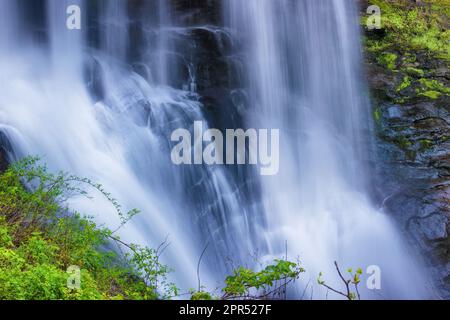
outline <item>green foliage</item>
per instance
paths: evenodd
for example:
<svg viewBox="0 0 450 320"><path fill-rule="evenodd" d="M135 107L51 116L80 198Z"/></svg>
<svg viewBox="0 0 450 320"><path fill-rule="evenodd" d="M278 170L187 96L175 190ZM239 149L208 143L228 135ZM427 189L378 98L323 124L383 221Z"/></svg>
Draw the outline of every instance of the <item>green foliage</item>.
<svg viewBox="0 0 450 320"><path fill-rule="evenodd" d="M168 274L173 270L160 262L160 256L169 244L165 241L156 249L125 243L110 230L97 225L92 219L70 210L66 204L68 198L78 195L88 196L82 185L92 187L106 197L116 209L121 220L120 228L139 212L134 210L123 213L117 201L98 184L64 173L52 174L35 158L27 158L14 164L5 172L0 174L0 299L46 300L163 299L169 299L179 295L178 287L168 280ZM297 280L304 269L297 263L285 260L275 260L273 264L267 266L258 272L242 267L236 269L231 276L226 278L222 299L268 299L276 297L280 298L289 284ZM193 290L189 293L192 300L212 300L218 298L200 287L198 291ZM72 287L69 280L72 275L68 270L75 265L80 272L80 288ZM112 242L127 249L125 255L109 249Z"/></svg>
<svg viewBox="0 0 450 320"><path fill-rule="evenodd" d="M405 76L400 84L397 86L396 91L399 92L411 86L411 78L409 76Z"/></svg>
<svg viewBox="0 0 450 320"><path fill-rule="evenodd" d="M137 274L140 278L145 280L146 286L146 297L154 298L155 292L160 292L160 299L169 299L178 295L178 289L174 283L168 281L167 276L172 271L168 266L161 264L159 258L162 251L158 249L153 249L135 245L131 245L132 254L126 254L134 270L137 270Z"/></svg>
<svg viewBox="0 0 450 320"><path fill-rule="evenodd" d="M197 292L193 291L192 293L191 291L191 300L196 301L207 301L214 300L213 296L208 292L202 291Z"/></svg>
<svg viewBox="0 0 450 320"><path fill-rule="evenodd" d="M154 299L165 298L176 294L177 290L174 285L167 282L166 277L170 270L159 262L159 253L151 249L123 243L110 230L96 225L91 218L85 218L69 209L65 204L67 199L75 195L88 195L81 185L91 186L107 198L116 209L121 219L121 227L139 212L135 210L123 213L119 204L101 186L87 179L81 179L64 173L52 174L35 158L27 158L14 164L5 172L0 175L0 299L38 299L42 300L65 299ZM67 284L70 275L66 272L69 266L79 266L81 274L81 289L70 289ZM114 242L127 247L130 253L125 256L119 255L114 251L106 249L110 243Z"/></svg>
<svg viewBox="0 0 450 320"><path fill-rule="evenodd" d="M412 67L406 67L404 71L405 71L405 73L411 76L418 77L423 77L424 75L424 71L420 69Z"/></svg>
<svg viewBox="0 0 450 320"><path fill-rule="evenodd" d="M402 149L405 150L407 150L412 147L413 144L411 142L407 137L403 136L398 136L394 142Z"/></svg>
<svg viewBox="0 0 450 320"><path fill-rule="evenodd" d="M249 298L264 298L269 297L279 292L283 285L290 282L294 281L299 278L300 274L304 272L304 269L300 267L300 264L284 260L275 260L274 264L267 266L262 270L257 272L252 270L241 267L235 270L232 276L226 277L226 285L223 290L224 294L224 299ZM259 294L256 292L263 292Z"/></svg>
<svg viewBox="0 0 450 320"><path fill-rule="evenodd" d="M426 97L433 100L437 99L444 94L448 96L450 96L450 88L446 87L444 84L439 81L435 79L430 79L422 78L418 80L418 86L416 89L416 93L420 96Z"/></svg>
<svg viewBox="0 0 450 320"><path fill-rule="evenodd" d="M429 90L421 92L420 91L419 95L425 97L430 98L428 99L434 100L438 99L441 95L441 93L437 91L432 90Z"/></svg>
<svg viewBox="0 0 450 320"><path fill-rule="evenodd" d="M419 141L420 146L419 151L423 152L428 150L434 147L435 143L431 140L427 139L423 139Z"/></svg>
<svg viewBox="0 0 450 320"><path fill-rule="evenodd" d="M317 279L317 283L322 286L335 293L344 297L349 300L356 300L356 299L360 300L361 298L358 287L361 281L361 277L363 273L363 269L359 268L354 273L352 268L347 269L347 272L350 278L345 278L338 265L335 261L335 265L337 272L345 287L345 290L340 290L332 287L327 284L323 279L323 272L319 273L319 275ZM355 291L350 288L353 286Z"/></svg>
<svg viewBox="0 0 450 320"><path fill-rule="evenodd" d="M447 80L439 75L447 66L450 59L450 33L448 29L449 11L448 1L434 0L423 0L416 2L405 0L370 0L370 3L379 6L381 10L382 29L377 31L367 30L364 43L368 58L396 75L400 82L394 85L396 93L387 95L394 103L402 105L424 99L434 100L450 95ZM363 20L364 26L368 16L364 13ZM391 92L392 84L390 80L387 88ZM412 152L409 158L414 158Z"/></svg>
<svg viewBox="0 0 450 320"><path fill-rule="evenodd" d="M447 1L424 0L422 5L413 6L410 1L404 0L371 0L370 3L381 7L382 28L386 33L385 37L378 39L369 39L366 44L371 52L382 52L390 49L401 48L402 51L420 50L424 50L436 56L449 60L450 58L450 32L447 27L447 22L449 18L449 7ZM365 26L366 16L364 16L362 22Z"/></svg>
<svg viewBox="0 0 450 320"><path fill-rule="evenodd" d="M450 88L447 87L443 84L437 80L433 79L427 79L423 78L419 80L419 82L424 90L433 90L438 92L450 94Z"/></svg>
<svg viewBox="0 0 450 320"><path fill-rule="evenodd" d="M373 116L376 123L379 124L381 122L382 116L382 112L380 108L376 108L373 112Z"/></svg>
<svg viewBox="0 0 450 320"><path fill-rule="evenodd" d="M380 64L386 67L390 70L392 70L396 69L396 64L397 58L398 58L396 54L392 53L384 53L380 55L377 60Z"/></svg>

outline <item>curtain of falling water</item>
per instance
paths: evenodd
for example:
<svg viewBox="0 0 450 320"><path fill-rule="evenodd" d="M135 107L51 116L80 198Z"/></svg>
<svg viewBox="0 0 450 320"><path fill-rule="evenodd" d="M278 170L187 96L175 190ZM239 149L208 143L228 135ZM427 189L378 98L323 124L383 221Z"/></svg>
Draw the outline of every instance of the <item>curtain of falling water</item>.
<svg viewBox="0 0 450 320"><path fill-rule="evenodd" d="M160 33L158 37L157 55L158 57L157 61L159 64L159 72L158 77L159 83L165 85L169 84L168 81L168 74L169 70L168 59L168 54L170 51L170 41L168 35L168 30L167 30L170 26L170 11L168 7L169 3L163 0L158 0L159 26L159 31Z"/></svg>
<svg viewBox="0 0 450 320"><path fill-rule="evenodd" d="M143 212L120 231L123 240L156 247L168 236L171 244L163 257L165 262L176 270L173 278L181 288L186 289L197 286L196 266L202 249L210 242L208 255L204 258L202 268L202 282L213 287L222 282L225 274L225 262L227 258L238 259L252 251L253 211L246 208L246 203L229 174L223 167L189 166L180 168L173 165L170 158L172 131L179 128L191 129L195 120L203 121L206 129L208 125L197 96L190 92L167 86L178 73L171 73L167 60L174 59L186 69L190 65L189 58L176 57L170 50L169 37L186 34L183 30L168 28L171 7L165 2L147 2L142 8L147 11L129 16L131 2L121 1L98 1L99 12L95 19L100 37L99 45L94 49L86 46L88 34L96 31L86 25L86 10L94 7L92 3L79 0L74 1L49 0L33 2L34 7L45 13L38 26L25 26L24 33L32 34L38 31L45 35L31 40L28 46L13 54L7 50L17 39L1 34L0 52L2 62L7 62L7 67L2 68L2 92L0 103L2 132L10 139L16 159L29 154L42 156L52 170L64 170L100 182L127 208L139 208ZM72 206L81 212L96 216L99 222L105 222L112 228L117 227L119 220L110 204L96 194L94 201L80 198L72 199ZM30 9L29 3L19 8L12 7L13 2L0 1L0 12L11 12L1 23L8 32L16 32L16 21L23 22L26 10ZM81 6L82 30L66 29L66 9L69 4ZM140 32L130 37L130 25L138 26ZM137 56L137 61L127 60L130 52ZM89 80L89 91L85 81L86 75ZM155 4L158 9L155 17Z"/></svg>
<svg viewBox="0 0 450 320"><path fill-rule="evenodd" d="M195 119L206 122L203 108L197 96L174 85L193 79L180 79L179 67L193 70L188 52L174 52L176 42L192 30L177 26L171 1L147 1L137 10L134 1L116 0L100 1L98 17L100 43L95 50L85 45L91 29L86 27L85 11L94 1L43 0L29 1L1 0L0 5L0 62L1 66L0 129L10 140L15 156L42 155L52 170L65 170L100 182L127 208L137 207L143 212L121 231L123 240L156 246L169 235L171 245L164 255L165 262L176 269L174 278L183 289L197 286L196 265L202 249L209 242L210 246L202 268L203 283L216 285L223 280L225 259L230 256L238 263L258 248L268 256L282 257L286 239L291 257L301 255L313 284L319 270L333 278L332 262L336 259L348 266L381 265L383 273L384 294L388 297L416 297L422 294L417 272L410 261L394 227L384 214L374 209L368 199L367 178L363 157L369 140L366 136L368 106L359 83L359 64L357 18L350 1L224 0L224 13L236 39L244 39L241 50L246 53L245 68L246 87L250 100L248 123L255 127L282 128L281 171L278 176L261 180L267 224L258 219L261 210L249 203L232 175L225 168L200 166L176 168L170 162L170 133L177 128L191 128ZM94 201L74 199L73 206L114 228L119 222L110 205L97 196ZM82 9L82 30L67 30L65 9L69 5L78 4ZM94 99L84 80L85 69L101 92ZM26 23L25 12L45 12L34 27Z"/></svg>
<svg viewBox="0 0 450 320"><path fill-rule="evenodd" d="M18 17L14 14L18 11L16 9L17 3L13 0L4 0L2 4L2 9L0 12L0 40L2 44L0 50L6 50L10 49L14 42L15 35L19 33L19 28L20 24L18 24Z"/></svg>
<svg viewBox="0 0 450 320"><path fill-rule="evenodd" d="M199 104L187 97L186 93L175 90L159 91L151 87L141 78L133 73L122 71L112 72L108 64L109 59L103 60L103 56L118 58L120 54L115 50L123 45L115 46L113 41L107 41L103 53L96 57L104 67L104 81L110 90L109 95L102 101L92 101L85 88L82 77L84 54L88 49L83 45L87 29L77 30L68 30L65 24L67 16L65 12L68 4L79 4L83 10L84 1L72 1L48 0L35 5L45 9L48 17L41 27L46 33L48 40L48 48L41 50L42 43L33 43L27 48L17 52L4 52L9 45L2 35L1 49L3 62L8 62L8 66L2 69L2 96L0 100L2 130L10 140L17 155L41 155L52 170L65 170L100 182L127 208L138 207L143 213L121 231L123 239L155 247L168 236L171 245L165 256L167 263L179 270L175 280L184 288L192 287L196 282L196 260L204 242L197 242L195 226L187 227L190 210L172 199L172 181L164 176L171 167L170 157L160 155L164 140L154 135L145 118L138 124L132 116L140 113L148 105L152 105L163 114L180 120L180 127L186 119L180 114L200 117ZM119 220L109 204L96 194L94 202L82 198L73 200L73 207L83 212L97 216L98 221L107 223L112 228L117 227ZM8 2L1 1L0 12L12 10L3 23L6 30L14 32L15 21L11 19L15 14ZM114 79L110 78L121 74L123 80L112 85ZM19 21L24 21L24 8L17 14ZM135 173L135 166L141 164L142 173ZM143 176L154 177L149 181L144 181ZM118 11L109 9L114 16ZM206 269L204 279L208 278Z"/></svg>
<svg viewBox="0 0 450 320"><path fill-rule="evenodd" d="M365 160L369 157L371 139L367 136L370 127L369 108L361 78L358 15L351 0L315 0L293 1L250 0L246 1L227 0L225 18L235 37L240 37L245 58L246 85L250 98L248 122L255 126L281 129L280 173L275 177L262 178L268 223L266 234L274 256L283 254L286 240L291 258L299 255L307 271L298 294L309 281L315 282L319 272L324 271L329 282L338 287L340 281L332 263L337 260L343 268L374 265L380 266L383 273L383 291L377 292L362 288L364 297L414 298L426 296L423 279L401 238L400 233L385 214L376 210L370 200ZM314 298L325 298L325 292L316 289Z"/></svg>
<svg viewBox="0 0 450 320"><path fill-rule="evenodd" d="M82 61L83 35L81 30L70 30L67 26L67 9L72 5L76 5L81 9L81 13L83 13L83 0L47 0L47 17L48 15L47 26L49 31L48 36L49 37L51 62L54 72L61 73L57 76L62 77L64 73L69 78L73 76L81 77L82 71Z"/></svg>
<svg viewBox="0 0 450 320"><path fill-rule="evenodd" d="M102 4L101 11L103 16L101 18L101 29L106 31L102 35L101 39L103 49L113 57L121 61L126 61L129 43L128 41L129 35L128 31L129 23L127 14L128 10L127 6L128 2L121 0L109 0L101 3Z"/></svg>

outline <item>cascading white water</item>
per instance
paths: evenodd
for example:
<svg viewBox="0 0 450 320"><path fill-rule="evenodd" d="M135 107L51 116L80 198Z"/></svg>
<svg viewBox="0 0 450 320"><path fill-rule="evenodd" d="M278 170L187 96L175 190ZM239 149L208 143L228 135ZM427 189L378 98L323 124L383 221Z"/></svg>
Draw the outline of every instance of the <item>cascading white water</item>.
<svg viewBox="0 0 450 320"><path fill-rule="evenodd" d="M188 289L197 285L197 263L204 246L209 243L210 252L202 267L202 282L217 286L225 274L224 257L239 256L239 248L246 248L243 252L249 252L250 239L249 223L244 203L224 168L197 166L178 168L170 161L171 133L178 128L191 128L196 119L206 123L197 95L166 86L169 78L165 55L172 55L165 47L166 40L159 40L157 36L168 37L161 29L168 26L143 20L143 56L139 63L148 73L138 76L125 58L130 45L128 31L129 19L124 1L109 1L101 5L98 20L101 40L98 49L90 50L85 44L87 37L85 24L80 31L66 28L66 6L77 4L83 13L87 6L83 0L73 1L47 0L34 5L47 11L46 30L48 46L30 39L13 50L8 38L2 37L0 45L2 73L0 106L2 130L14 147L13 159L28 155L40 155L52 170L65 170L101 183L127 208L139 208L142 212L121 230L122 240L156 247L168 237L170 244L163 258L165 263L175 268L174 279L181 288ZM119 220L110 204L99 196L93 202L86 199L73 199L72 206L82 212L95 215L98 220L114 228L119 225ZM12 6L13 2L1 1L0 12L10 12L17 20L6 18L2 22L10 34L16 32L15 21L23 22L25 7L17 8ZM88 82L101 80L100 91L101 100L93 102L85 80L87 66ZM156 63L151 51L155 35L158 45ZM143 15L147 19L152 16L154 5L149 5ZM169 8L165 5L159 9L159 13L167 17ZM25 24L24 33L31 33L31 28Z"/></svg>
<svg viewBox="0 0 450 320"><path fill-rule="evenodd" d="M249 125L281 129L281 160L279 176L263 178L263 196L269 227L266 231L268 241L272 246L271 253L279 256L283 254L287 240L290 257L299 255L308 273L303 285L310 281L315 282L318 274L323 270L327 282L336 288L342 285L332 262L337 260L342 268L376 265L382 269L383 288L379 292L362 289L366 298L422 298L428 295L424 280L391 220L371 203L367 178L369 173L364 161L369 159L371 152L369 107L362 78L358 23L354 3L346 0L316 0L290 1L250 0L246 1L228 0L226 13L229 26L243 39L251 110L247 120ZM325 292L316 289L315 298L325 298Z"/></svg>
<svg viewBox="0 0 450 320"><path fill-rule="evenodd" d="M384 214L374 209L367 196L368 174L362 160L369 143L364 128L368 126L368 107L359 78L358 31L356 27L356 15L348 1L223 0L224 10L235 38L244 37L246 57L244 64L251 106L247 123L252 126L282 129L281 170L279 176L261 179L265 219L261 219L261 207L248 201L243 188L245 175L234 175L227 168L202 166L176 167L170 162L170 134L177 128L191 128L195 120L206 122L203 107L191 86L194 79L192 60L173 51L177 36L189 32L173 20L170 1L145 1L141 14L130 16L126 0L101 1L96 19L100 40L95 49L86 44L91 29L84 24L81 30L66 29L66 7L77 3L84 13L96 1L70 0L35 1L33 9L45 11L45 41L32 35L37 29L27 23L24 14L26 7L18 5L16 0L1 0L0 5L0 131L6 135L13 146L13 158L29 155L41 155L53 170L65 170L100 182L127 208L139 208L143 212L121 230L121 237L126 241L156 246L168 236L171 244L164 256L166 263L175 268L174 279L184 289L197 286L197 261L205 244L210 244L202 266L202 282L213 287L222 283L226 270L224 266L227 257L241 262L257 249L268 256L283 256L285 240L291 256L300 255L313 282L321 270L337 284L332 263L336 259L347 266L379 265L383 272L383 294L387 297L418 297L422 294L420 276L408 259L396 229ZM111 204L97 196L95 200L73 199L73 206L114 228L119 222ZM173 83L179 73L173 71L179 64L189 70L189 78L181 81L189 84L184 92ZM138 25L142 35L132 34ZM97 91L98 99L92 98L92 90ZM138 50L134 47L137 37L140 42ZM130 54L139 58L129 61ZM325 297L317 292L316 299Z"/></svg>
<svg viewBox="0 0 450 320"><path fill-rule="evenodd" d="M183 270L175 280L184 288L192 287L196 282L196 256L200 255L202 243L196 244L195 230L186 227L190 217L179 213L190 211L181 203L177 204L171 198L170 194L176 197L179 187L176 180L175 173L165 176L170 167L170 157L162 155L163 141L148 126L137 125L129 114L145 112L146 104L150 104L154 113L166 117L165 121L178 120L182 122L200 118L201 114L198 103L188 97L186 93L177 90L152 88L138 75L125 70L121 73L107 66L107 61L101 63L105 66L105 85L109 91L104 101L93 104L84 85L81 62L83 58L83 30L67 30L66 25L66 7L75 1L48 0L46 7L48 11L49 49L40 49L37 44L28 44L27 50L10 50L1 56L2 77L1 81L2 95L0 103L2 130L13 144L17 157L30 154L42 156L53 170L63 169L100 182L128 208L136 207L142 210L142 214L122 230L121 236L127 241L156 246L168 236L171 243L166 262ZM75 199L73 206L83 212L97 215L97 219L113 227L119 224L118 218L108 203L97 196L95 202L84 199ZM105 45L112 50L117 48L111 40ZM3 0L0 4L0 11L11 10L2 6L6 4ZM117 57L117 52L106 52L104 55ZM13 31L6 18L6 30ZM17 15L18 21L23 21L20 11ZM112 78L121 76L116 84ZM6 44L2 40L1 47Z"/></svg>
<svg viewBox="0 0 450 320"><path fill-rule="evenodd" d="M102 3L101 11L103 15L101 18L101 26L104 31L101 38L102 46L107 53L120 61L126 61L128 46L128 31L129 23L127 13L127 1L115 0L109 0Z"/></svg>

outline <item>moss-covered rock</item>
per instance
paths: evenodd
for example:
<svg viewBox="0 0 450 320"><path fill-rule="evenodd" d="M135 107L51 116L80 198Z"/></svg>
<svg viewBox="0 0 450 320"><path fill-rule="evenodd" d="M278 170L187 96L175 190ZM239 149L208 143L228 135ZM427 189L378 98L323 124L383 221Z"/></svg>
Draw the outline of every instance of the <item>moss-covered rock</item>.
<svg viewBox="0 0 450 320"><path fill-rule="evenodd" d="M381 10L381 20L384 37L380 37L378 32L376 37L370 36L366 44L370 52L380 53L390 49L394 50L399 48L403 51L418 51L423 50L428 52L435 57L450 60L450 32L448 29L448 22L450 18L448 7L448 1L425 0L417 2L405 0L369 0L370 4L379 6ZM367 16L363 16L362 23L366 23Z"/></svg>
<svg viewBox="0 0 450 320"><path fill-rule="evenodd" d="M430 263L430 270L435 276L436 283L443 297L449 297L450 285L448 248L450 228L450 207L448 201L450 190L450 144L448 138L450 134L450 70L449 65L450 59L449 4L447 0L371 0L365 2L361 12L363 28L365 28L364 43L368 80L373 103L373 112L378 138L378 149L383 161L379 168L382 178L383 191L390 200L385 203L403 225ZM382 30L369 30L364 26L367 18L366 9L370 5L378 5L381 9Z"/></svg>

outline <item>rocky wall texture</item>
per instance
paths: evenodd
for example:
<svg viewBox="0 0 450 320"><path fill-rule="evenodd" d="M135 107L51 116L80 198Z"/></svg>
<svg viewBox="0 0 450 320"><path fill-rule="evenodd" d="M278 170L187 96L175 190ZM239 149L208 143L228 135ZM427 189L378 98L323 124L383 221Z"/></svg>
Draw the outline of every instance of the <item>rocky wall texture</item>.
<svg viewBox="0 0 450 320"><path fill-rule="evenodd" d="M446 298L450 298L450 205L450 180L450 92L449 45L450 35L448 26L450 7L448 1L386 1L361 1L362 24L365 29L364 44L366 59L367 78L373 103L373 115L377 136L379 189L382 190L382 204L394 215L409 238L422 255L436 283L440 296ZM378 5L381 9L381 29L367 30L366 9L371 4Z"/></svg>

